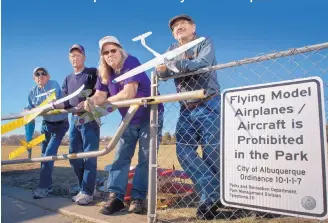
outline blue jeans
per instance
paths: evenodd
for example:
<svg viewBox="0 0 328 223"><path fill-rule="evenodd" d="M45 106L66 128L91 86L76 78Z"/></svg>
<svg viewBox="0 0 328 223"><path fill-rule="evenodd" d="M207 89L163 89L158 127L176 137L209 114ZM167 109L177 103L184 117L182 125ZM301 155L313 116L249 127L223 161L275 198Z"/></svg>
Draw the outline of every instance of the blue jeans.
<svg viewBox="0 0 328 223"><path fill-rule="evenodd" d="M132 125L130 124L124 132L120 139L119 146L116 152L114 161L109 171L108 182L108 191L116 194L116 197L122 201L124 201L124 194L125 196L128 180L128 175L131 163L132 158L134 154L137 142L139 139L139 144L138 163L135 170L135 174L133 178L133 185L131 195L133 199L146 199L148 187L149 148L150 138L150 126L148 122L137 125ZM158 121L159 124L158 129L158 145L161 139L163 123L163 114L159 112Z"/></svg>
<svg viewBox="0 0 328 223"><path fill-rule="evenodd" d="M42 142L42 150L41 155L42 157L49 156L57 155L58 149L60 145L62 140L66 133L69 127L69 125L68 120L66 120L61 123L51 123L43 121L41 129L41 133L44 134L46 139ZM52 174L54 163L54 161L50 161L46 162L41 162L40 178L39 187L42 188L49 188L52 184Z"/></svg>
<svg viewBox="0 0 328 223"><path fill-rule="evenodd" d="M137 142L139 139L139 144L138 163L135 170L135 174L133 178L133 185L131 195L133 199L146 199L148 187L149 155L150 131L150 127L149 122L136 125L129 125L126 129L121 137L119 142L119 146L116 152L114 161L110 168L109 172L108 181L108 191L116 194L116 198L121 199L119 200L124 201L124 194L125 196L128 180L128 175L131 163L132 158L134 154ZM158 146L160 142L162 137L163 120L163 113L158 113Z"/></svg>
<svg viewBox="0 0 328 223"><path fill-rule="evenodd" d="M69 138L70 142L69 149L69 153L77 153L84 152L97 151L99 147L100 130L98 124L94 121L83 124L84 125L75 126L77 116L72 116L70 124ZM97 172L97 156L92 158L78 159L70 159L70 163L73 168L78 179L79 184L82 193L89 195L93 195L95 184Z"/></svg>
<svg viewBox="0 0 328 223"><path fill-rule="evenodd" d="M190 177L200 194L201 204L210 205L219 200L220 192L220 165L219 161L220 141L220 96L217 96L212 99L192 109L181 107L180 114L176 129L176 136L177 140L176 149L178 160L184 170ZM199 145L201 145L203 157L198 156L197 149Z"/></svg>
<svg viewBox="0 0 328 223"><path fill-rule="evenodd" d="M149 137L150 129L149 123L150 122L138 125L129 125L126 129L121 137L119 142L119 146L116 152L114 161L109 171L108 182L108 191L116 194L116 197L122 201L124 201L124 194L125 196L128 180L128 175L132 157L133 157L135 150L137 141L139 140L139 144L138 163L136 167L135 174L133 180L133 185L131 195L133 199L145 199L147 194L148 180L149 153L149 149L150 135Z"/></svg>

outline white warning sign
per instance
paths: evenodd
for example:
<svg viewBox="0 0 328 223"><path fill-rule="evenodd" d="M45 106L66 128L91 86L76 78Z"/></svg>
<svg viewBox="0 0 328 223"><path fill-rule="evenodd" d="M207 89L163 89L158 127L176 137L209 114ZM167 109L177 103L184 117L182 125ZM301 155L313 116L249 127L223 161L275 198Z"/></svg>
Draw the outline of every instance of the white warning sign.
<svg viewBox="0 0 328 223"><path fill-rule="evenodd" d="M327 219L327 149L325 124L324 98L322 81L318 76L304 79L230 89L225 90L222 94L222 102L221 113L222 117L221 128L221 196L224 205L236 207L295 216L300 216L319 219Z"/></svg>

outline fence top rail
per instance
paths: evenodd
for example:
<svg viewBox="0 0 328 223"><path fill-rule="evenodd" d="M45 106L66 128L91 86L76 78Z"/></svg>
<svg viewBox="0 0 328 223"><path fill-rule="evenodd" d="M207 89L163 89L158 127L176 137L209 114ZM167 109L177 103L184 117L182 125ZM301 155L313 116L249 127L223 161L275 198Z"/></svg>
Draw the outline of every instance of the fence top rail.
<svg viewBox="0 0 328 223"><path fill-rule="evenodd" d="M187 73L183 73L166 77L158 78L162 81L170 79L194 75L211 71L216 70L234 67L263 61L268 60L275 59L288 56L295 55L308 52L320 50L328 48L328 42L323 43L314 45L306 46L299 48L294 48L284 51L276 52L259 56L244 59L216 65L203 68L199 69L199 70Z"/></svg>
<svg viewBox="0 0 328 223"><path fill-rule="evenodd" d="M210 90L206 90L202 89L201 90L189 91L190 92L175 93L163 95L156 96L152 96L140 98L136 98L132 99L113 102L104 102L101 106L111 106L116 109L116 108L129 107L132 105L146 105L157 104L161 103L177 101L195 99L202 99L214 93ZM68 109L56 109L60 114L79 112L85 112L85 109L79 109L76 107ZM1 116L1 121L15 119L20 118L25 116L21 114L13 114L11 115ZM39 116L48 115L53 115L51 108L43 111Z"/></svg>

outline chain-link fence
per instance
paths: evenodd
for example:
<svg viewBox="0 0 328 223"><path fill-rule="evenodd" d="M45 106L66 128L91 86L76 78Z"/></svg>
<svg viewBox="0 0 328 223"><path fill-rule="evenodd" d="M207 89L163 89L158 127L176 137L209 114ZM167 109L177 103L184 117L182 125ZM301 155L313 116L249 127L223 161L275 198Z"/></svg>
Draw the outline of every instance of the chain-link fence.
<svg viewBox="0 0 328 223"><path fill-rule="evenodd" d="M219 176L220 170L219 158L220 146L220 96L219 92L214 92L204 101L196 101L165 103L163 137L158 153L157 210L157 222L201 222L201 220L214 218L216 222L223 222L234 219L238 222L266 222L266 218L271 222L310 222L302 218L284 216L270 213L224 207L219 201L220 187ZM328 83L328 43L316 45L256 56L257 57L217 65L209 69L202 69L208 73L216 69L220 91L230 88L302 78L313 76L320 76L324 83L325 120L327 119ZM208 83L215 88L215 79L210 79L211 75L196 74L179 78L159 78L159 91L161 95L170 94L176 92L178 87L181 91L195 90L202 88Z"/></svg>

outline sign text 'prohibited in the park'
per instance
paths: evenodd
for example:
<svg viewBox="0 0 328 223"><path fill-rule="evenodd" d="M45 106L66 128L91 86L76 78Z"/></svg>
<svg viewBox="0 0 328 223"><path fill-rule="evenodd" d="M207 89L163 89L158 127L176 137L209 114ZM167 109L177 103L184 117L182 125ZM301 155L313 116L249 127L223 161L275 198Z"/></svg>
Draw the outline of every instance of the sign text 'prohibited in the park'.
<svg viewBox="0 0 328 223"><path fill-rule="evenodd" d="M295 216L300 216L319 219L327 219L327 149L325 125L324 97L322 80L318 77L309 78L229 89L222 92L222 103L221 112L222 116L221 131L221 198L224 205Z"/></svg>

